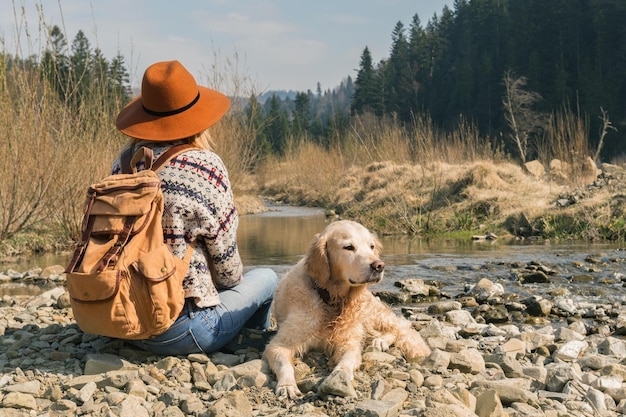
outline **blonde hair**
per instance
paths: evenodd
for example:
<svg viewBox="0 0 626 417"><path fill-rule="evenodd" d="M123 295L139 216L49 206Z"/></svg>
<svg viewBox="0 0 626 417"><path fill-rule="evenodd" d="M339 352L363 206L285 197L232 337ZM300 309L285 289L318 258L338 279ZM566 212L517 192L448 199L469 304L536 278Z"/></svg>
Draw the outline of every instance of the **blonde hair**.
<svg viewBox="0 0 626 417"><path fill-rule="evenodd" d="M215 146L213 139L208 130L209 129L205 129L205 130L194 136L190 138L190 143L191 143L199 148L206 150L213 150Z"/></svg>
<svg viewBox="0 0 626 417"><path fill-rule="evenodd" d="M186 138L173 140L176 141L181 141L190 143L197 147L201 149L206 150L212 151L215 147L213 139L207 128L205 130L193 136ZM122 152L128 149L134 148L140 142L147 141L144 139L139 139L131 137L122 148Z"/></svg>

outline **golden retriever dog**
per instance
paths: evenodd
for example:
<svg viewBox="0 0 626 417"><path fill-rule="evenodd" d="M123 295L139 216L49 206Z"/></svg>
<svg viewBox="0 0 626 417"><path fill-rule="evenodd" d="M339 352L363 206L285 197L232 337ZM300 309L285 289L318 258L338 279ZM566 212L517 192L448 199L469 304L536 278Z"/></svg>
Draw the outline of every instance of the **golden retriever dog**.
<svg viewBox="0 0 626 417"><path fill-rule="evenodd" d="M303 355L311 349L320 349L324 351L334 366L333 373L344 372L347 378L352 382L354 372L361 364L363 347L369 344L382 351L395 344L408 359L428 356L431 350L408 320L397 315L369 291L367 285L381 282L386 264L380 258L381 245L374 235L358 222L341 220L329 224L322 233L315 236L306 256L291 269L280 281L275 292L273 309L279 330L264 350L264 357L277 378L276 393L278 397L294 399L302 395L296 383L293 362L296 355Z"/></svg>

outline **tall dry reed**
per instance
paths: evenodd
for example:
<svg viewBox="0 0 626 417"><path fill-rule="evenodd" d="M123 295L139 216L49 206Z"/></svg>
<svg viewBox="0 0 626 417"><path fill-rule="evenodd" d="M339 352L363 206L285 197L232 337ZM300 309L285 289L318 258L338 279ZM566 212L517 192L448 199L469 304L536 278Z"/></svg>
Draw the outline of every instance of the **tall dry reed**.
<svg viewBox="0 0 626 417"><path fill-rule="evenodd" d="M14 65L9 72L4 62L0 74L0 102L4 110L0 116L0 152L6 159L7 163L0 165L0 175L4 179L0 184L0 241L4 241L19 233L52 231L62 239L68 239L77 235L86 185L109 171L112 158L122 143L120 135L115 132L112 108L122 104L109 103L110 107L103 106L101 87L94 85L90 92L93 101L83 102L81 106L72 107L61 101L57 92L34 71L26 67L20 68Z"/></svg>
<svg viewBox="0 0 626 417"><path fill-rule="evenodd" d="M345 157L340 148L332 149L328 151L315 144L306 141L294 146L289 146L283 157L272 157L259 167L256 171L262 189L258 191L284 202L296 205L304 205L324 207L332 207L336 202L335 195L341 183L337 174L345 171Z"/></svg>
<svg viewBox="0 0 626 417"><path fill-rule="evenodd" d="M555 112L549 116L546 130L542 139L537 144L538 159L548 166L554 160L559 160L563 164L564 170L563 174L571 185L576 186L582 185L588 180L590 173L587 163L592 153L589 135L589 119L573 112L566 104L561 111Z"/></svg>
<svg viewBox="0 0 626 417"><path fill-rule="evenodd" d="M35 25L28 25L22 9L14 5L15 31L16 37L15 50L8 50L4 41L0 55L0 104L3 110L0 115L0 154L4 157L0 169L0 256L27 250L47 250L57 244L64 245L78 235L86 189L89 184L109 171L112 160L124 141L121 135L114 128L114 113L124 104L113 99L105 83L92 81L89 85L83 84L83 97L79 96L77 84L65 83L52 85L51 79L62 79L61 74L48 72L44 78L40 65L47 51L53 49L49 34L50 28L41 14ZM74 74L83 83L86 79L85 74ZM65 40L70 38L64 33Z"/></svg>

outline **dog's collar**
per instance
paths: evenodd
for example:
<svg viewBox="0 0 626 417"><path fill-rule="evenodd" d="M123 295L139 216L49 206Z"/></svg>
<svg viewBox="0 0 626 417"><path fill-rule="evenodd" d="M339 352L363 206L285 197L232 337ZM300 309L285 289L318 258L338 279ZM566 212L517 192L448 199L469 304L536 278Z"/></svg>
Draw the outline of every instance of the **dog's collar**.
<svg viewBox="0 0 626 417"><path fill-rule="evenodd" d="M325 304L330 305L331 305L330 300L330 294L328 290L320 286L319 285L315 280L311 279L311 282L313 287L316 291L319 296Z"/></svg>

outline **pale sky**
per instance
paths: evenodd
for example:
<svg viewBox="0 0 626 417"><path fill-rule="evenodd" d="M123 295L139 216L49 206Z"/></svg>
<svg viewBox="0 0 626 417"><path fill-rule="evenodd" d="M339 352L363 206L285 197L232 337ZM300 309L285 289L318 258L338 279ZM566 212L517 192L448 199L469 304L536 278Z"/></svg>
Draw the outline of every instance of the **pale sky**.
<svg viewBox="0 0 626 417"><path fill-rule="evenodd" d="M400 20L408 30L414 15L418 14L423 27L436 13L439 17L444 6L453 7L453 0L200 0L193 1L136 0L0 0L0 40L5 51L14 54L20 44L19 56L24 57L41 53L43 36L42 21L48 26L59 25L70 44L79 29L84 32L93 47L99 47L109 61L119 51L125 58L133 86L137 86L146 67L154 62L177 59L187 67L199 83L217 88L216 81L211 79L211 67L216 64L218 74L224 74L226 68L238 78L253 83L257 91L278 90L314 91L319 81L323 90L334 88L349 75L355 78L363 48L367 45L375 62L388 57L393 28ZM229 89L229 81L221 81L222 89Z"/></svg>

